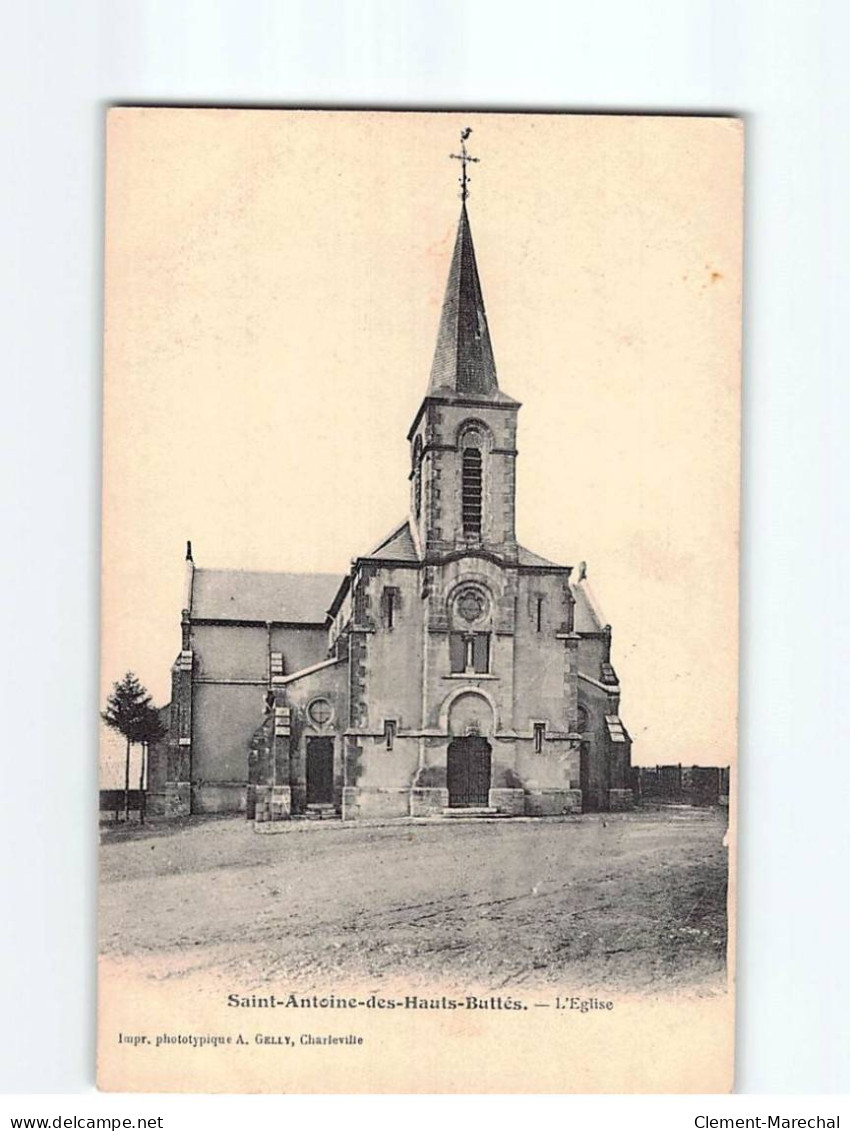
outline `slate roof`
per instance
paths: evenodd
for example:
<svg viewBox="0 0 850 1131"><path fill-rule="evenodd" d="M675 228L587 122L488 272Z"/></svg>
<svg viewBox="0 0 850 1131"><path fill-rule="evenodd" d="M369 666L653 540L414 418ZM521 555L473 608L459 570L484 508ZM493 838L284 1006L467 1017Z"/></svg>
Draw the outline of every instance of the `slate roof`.
<svg viewBox="0 0 850 1131"><path fill-rule="evenodd" d="M614 743L625 743L631 740L618 715L612 715L604 717L610 740Z"/></svg>
<svg viewBox="0 0 850 1131"><path fill-rule="evenodd" d="M364 556L371 559L419 562L408 519L398 526L372 550ZM518 546L518 564L522 566L556 568L568 568L536 554L522 546Z"/></svg>
<svg viewBox="0 0 850 1131"><path fill-rule="evenodd" d="M536 566L562 568L568 568L534 553L521 545L518 548L518 564L521 566Z"/></svg>
<svg viewBox="0 0 850 1131"><path fill-rule="evenodd" d="M465 201L461 212L443 305L427 395L458 395L466 397L479 397L502 402L517 403L499 390L492 347Z"/></svg>
<svg viewBox="0 0 850 1131"><path fill-rule="evenodd" d="M406 520L398 526L368 554L363 556L371 559L388 560L398 560L415 562L419 561L411 533L409 521Z"/></svg>
<svg viewBox="0 0 850 1131"><path fill-rule="evenodd" d="M576 632L600 632L604 627L601 618L590 593L584 582L571 585L571 590L575 600L574 615L574 628Z"/></svg>
<svg viewBox="0 0 850 1131"><path fill-rule="evenodd" d="M195 619L250 621L270 621L311 624L324 624L328 610L341 582L340 576L335 574L320 574L204 569L195 568L193 581L191 617Z"/></svg>

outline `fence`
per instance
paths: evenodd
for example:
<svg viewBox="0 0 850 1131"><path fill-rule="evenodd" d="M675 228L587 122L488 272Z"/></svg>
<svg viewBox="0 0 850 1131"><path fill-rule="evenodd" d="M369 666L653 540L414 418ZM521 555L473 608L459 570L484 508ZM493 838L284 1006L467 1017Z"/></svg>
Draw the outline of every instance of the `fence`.
<svg viewBox="0 0 850 1131"><path fill-rule="evenodd" d="M125 794L123 789L100 789L99 794L99 812L104 813L113 813L115 821L119 820L119 815L124 812L125 804ZM146 803L146 791L132 788L129 792L129 808L131 812L138 812L142 820L144 819Z"/></svg>
<svg viewBox="0 0 850 1131"><path fill-rule="evenodd" d="M679 764L652 767L636 766L631 767L631 783L635 801L688 804L698 806L728 805L729 789L729 767L684 766Z"/></svg>

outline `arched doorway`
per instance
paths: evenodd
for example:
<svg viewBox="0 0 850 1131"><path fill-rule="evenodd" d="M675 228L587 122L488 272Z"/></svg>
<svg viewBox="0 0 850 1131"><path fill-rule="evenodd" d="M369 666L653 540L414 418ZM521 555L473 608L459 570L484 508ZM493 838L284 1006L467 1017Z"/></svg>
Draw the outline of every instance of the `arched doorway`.
<svg viewBox="0 0 850 1131"><path fill-rule="evenodd" d="M481 736L473 735L453 739L448 746L447 757L447 784L449 796L449 807L454 808L485 807L488 805L491 780L491 748L489 742Z"/></svg>

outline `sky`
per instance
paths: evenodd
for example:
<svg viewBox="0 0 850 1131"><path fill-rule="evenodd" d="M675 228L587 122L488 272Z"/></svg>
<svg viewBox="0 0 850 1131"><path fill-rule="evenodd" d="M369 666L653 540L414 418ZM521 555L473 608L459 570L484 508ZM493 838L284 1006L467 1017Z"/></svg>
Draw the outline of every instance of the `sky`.
<svg viewBox="0 0 850 1131"><path fill-rule="evenodd" d="M170 666L179 650L185 542L191 538L197 566L343 572L405 517L408 500L406 433L426 389L459 210L459 130L472 126L470 218L501 389L520 400L516 531L524 546L573 566L586 559L592 588L613 631L613 659L622 683L621 714L634 740L635 763L727 764L736 745L742 128L735 120L571 115L229 111L144 108L111 110L107 130L106 256L101 700L126 670L133 669L161 705L170 695ZM121 746L103 744L104 784L118 784Z"/></svg>

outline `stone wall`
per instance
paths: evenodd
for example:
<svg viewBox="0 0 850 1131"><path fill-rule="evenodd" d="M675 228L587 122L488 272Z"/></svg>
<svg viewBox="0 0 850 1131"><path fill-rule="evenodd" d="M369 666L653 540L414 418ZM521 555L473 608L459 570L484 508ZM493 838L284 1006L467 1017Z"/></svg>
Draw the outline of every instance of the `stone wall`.
<svg viewBox="0 0 850 1131"><path fill-rule="evenodd" d="M342 816L345 820L368 819L382 819L410 816L410 788L375 788L367 789L355 787L344 787L342 793Z"/></svg>
<svg viewBox="0 0 850 1131"><path fill-rule="evenodd" d="M525 801L525 811L527 815L540 817L579 814L582 810L581 790L545 788L527 790Z"/></svg>
<svg viewBox="0 0 850 1131"><path fill-rule="evenodd" d="M515 481L516 437L518 405L441 403L429 398L415 429L410 436L412 453L418 434L423 447L422 480L421 541L432 551L447 551L464 543L461 510L461 439L464 429L477 429L481 438L484 507L481 543L497 550L515 544Z"/></svg>
<svg viewBox="0 0 850 1131"><path fill-rule="evenodd" d="M266 684L195 684L194 691L193 761L192 779L199 797L203 787L227 783L240 783L244 786L248 780L248 755L252 736L264 713ZM201 811L214 811L215 797L219 797L223 804L234 799L231 792L206 790L207 799Z"/></svg>
<svg viewBox="0 0 850 1131"><path fill-rule="evenodd" d="M379 567L371 565L362 571L357 583L359 610L358 627L362 629L353 642L357 662L352 669L352 687L356 710L352 713L351 726L373 733L383 733L386 720L394 720L397 732L419 730L422 722L422 628L423 618L420 570L389 565Z"/></svg>
<svg viewBox="0 0 850 1131"><path fill-rule="evenodd" d="M343 736L347 728L349 713L349 663L343 660L311 673L293 682L281 685L279 695L290 711L289 763L288 782L291 788L291 807L293 815L304 813L307 805L307 745L310 738L330 738L333 743L333 774L334 786L333 803L339 812L342 807L342 792L345 781L345 753ZM320 701L330 712L326 720L316 714L313 705Z"/></svg>

